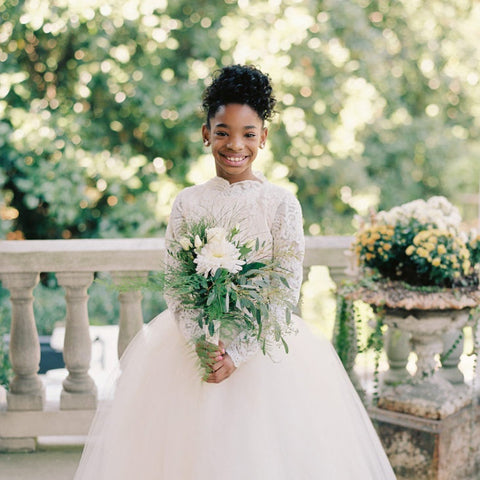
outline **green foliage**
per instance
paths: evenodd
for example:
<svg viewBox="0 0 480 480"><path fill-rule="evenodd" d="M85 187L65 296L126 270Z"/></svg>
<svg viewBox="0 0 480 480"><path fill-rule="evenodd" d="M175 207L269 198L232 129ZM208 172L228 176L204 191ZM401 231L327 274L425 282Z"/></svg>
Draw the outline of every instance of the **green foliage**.
<svg viewBox="0 0 480 480"><path fill-rule="evenodd" d="M374 359L373 384L374 382L372 399L375 406L378 402L379 396L379 370L380 358L384 344L384 332L383 330L384 322L383 322L385 313L383 309L377 308L375 312L375 321L373 330L369 336L366 345L362 350L363 351L370 349L374 351Z"/></svg>
<svg viewBox="0 0 480 480"><path fill-rule="evenodd" d="M356 338L356 332L354 308L353 301L346 299L343 295L339 294L337 298L335 329L332 340L333 345L347 372L350 372L353 367L358 350Z"/></svg>
<svg viewBox="0 0 480 480"><path fill-rule="evenodd" d="M186 0L122 2L118 0L91 2L86 6L72 0L35 3L6 0L0 6L0 133L1 236L16 230L26 238L149 236L162 233L174 195L184 186L202 179L197 169L202 163L200 95L212 71L229 62L252 62L270 73L277 89L279 117L270 127L270 148L259 162L269 178L297 189L310 233L351 233L351 217L373 205L387 208L407 200L442 193L459 205L466 201L461 192L475 192L480 173L478 136L479 122L475 103L480 85L477 69L480 56L475 34L480 13L472 2L436 0L415 3L353 0L308 2L250 0L246 2L197 2L195 8Z"/></svg>
<svg viewBox="0 0 480 480"><path fill-rule="evenodd" d="M9 329L5 319L9 318L10 312L8 298L8 292L0 287L0 386L7 387L12 376L12 371L8 355L8 349L5 341L4 340L4 336L9 333Z"/></svg>
<svg viewBox="0 0 480 480"><path fill-rule="evenodd" d="M215 67L210 56L216 52L208 40L214 30L198 29L188 19L194 12L186 3L170 2L168 9L142 2L142 12L133 12L134 6L122 8L123 2L99 3L85 9L73 2L43 3L40 12L27 2L6 1L0 8L3 21L1 41L4 88L0 121L6 141L1 145L2 169L7 175L3 185L8 205L20 213L14 220L14 228L21 230L26 238L59 238L103 236L146 236L159 231L166 216L156 214L157 204L168 204L185 180L189 165L200 153L201 145L190 138L202 124L197 107L202 87L192 76L191 66L194 58ZM206 6L196 9L195 15L207 15L214 11L221 15L222 9Z"/></svg>
<svg viewBox="0 0 480 480"><path fill-rule="evenodd" d="M474 234L470 236L467 246L469 248L470 256L470 260L472 264L476 265L480 265L480 235L473 233Z"/></svg>
<svg viewBox="0 0 480 480"><path fill-rule="evenodd" d="M3 339L3 333L4 333L2 328L0 328L0 386L7 388L12 377L13 373L9 360L8 355L8 350L6 345Z"/></svg>
<svg viewBox="0 0 480 480"><path fill-rule="evenodd" d="M373 390L372 398L374 405L378 401L379 377L379 371L380 357L382 353L384 344L384 313L381 308L376 308L373 314L373 318L369 315L362 314L359 303L364 303L352 300L349 296L349 292L352 286L345 283L337 295L337 302L334 335L333 333L332 343L347 373L351 374L355 365L357 354L364 354L370 351L374 353L373 360ZM365 336L364 345L360 339ZM363 397L364 392L359 392ZM361 399L365 402L365 398Z"/></svg>

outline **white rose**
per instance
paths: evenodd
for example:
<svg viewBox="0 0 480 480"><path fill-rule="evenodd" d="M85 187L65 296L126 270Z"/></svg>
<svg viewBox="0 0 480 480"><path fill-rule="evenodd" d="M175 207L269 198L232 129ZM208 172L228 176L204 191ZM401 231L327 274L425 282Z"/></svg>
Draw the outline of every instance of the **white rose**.
<svg viewBox="0 0 480 480"><path fill-rule="evenodd" d="M224 228L220 227L215 227L207 229L206 228L207 242L208 243L214 241L221 241L226 240L227 232Z"/></svg>
<svg viewBox="0 0 480 480"><path fill-rule="evenodd" d="M203 243L200 238L198 234L196 235L195 236L194 242L195 248L197 248L198 249L203 246Z"/></svg>
<svg viewBox="0 0 480 480"><path fill-rule="evenodd" d="M193 247L193 246L189 238L185 237L181 237L183 238L180 238L179 242L183 250L187 251L188 250Z"/></svg>

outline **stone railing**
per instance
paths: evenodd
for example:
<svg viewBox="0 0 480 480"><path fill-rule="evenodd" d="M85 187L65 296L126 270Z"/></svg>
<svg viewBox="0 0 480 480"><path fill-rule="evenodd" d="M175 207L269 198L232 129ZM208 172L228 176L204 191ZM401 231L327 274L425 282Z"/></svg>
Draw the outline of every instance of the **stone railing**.
<svg viewBox="0 0 480 480"><path fill-rule="evenodd" d="M87 292L96 272L110 272L115 282L144 277L151 271L163 269L164 239L115 239L105 240L0 241L0 277L3 287L9 290L12 307L12 312L9 351L14 377L9 386L5 404L0 403L0 450L34 450L37 436L83 435L87 433L97 405L97 393L95 384L89 373L92 347L87 306L88 297ZM68 375L64 380L59 402L52 405L46 403L44 386L38 374L40 355L40 348L33 308L33 290L43 272L54 272L59 285L65 289L66 315L63 355ZM307 237L304 267L304 279L308 276L309 269L313 266L320 265L328 267L333 280L337 282L345 276L347 259L344 253L350 245L351 238L343 236L325 236L321 237ZM120 308L118 350L120 356L143 323L141 306L142 296L139 290L119 293Z"/></svg>

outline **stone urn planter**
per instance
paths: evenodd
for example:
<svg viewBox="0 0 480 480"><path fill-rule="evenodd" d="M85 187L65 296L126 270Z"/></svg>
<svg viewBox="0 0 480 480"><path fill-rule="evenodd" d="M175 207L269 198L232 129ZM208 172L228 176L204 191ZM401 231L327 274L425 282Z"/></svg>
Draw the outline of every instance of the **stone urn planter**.
<svg viewBox="0 0 480 480"><path fill-rule="evenodd" d="M443 337L446 332L459 331L466 325L470 317L471 309L480 303L480 290L469 288L446 289L433 292L426 292L404 288L402 283L392 281L378 284L374 288L360 287L353 292L352 297L363 300L378 311L382 310L384 322L390 328L409 334L411 345L417 356L416 374L405 382L395 386L383 386L377 407L432 419L440 419L452 414L469 404L472 396L469 388L464 384L454 386L438 373L436 356L443 352Z"/></svg>
<svg viewBox="0 0 480 480"><path fill-rule="evenodd" d="M470 308L456 309L425 310L417 309L408 310L399 308L386 308L384 322L389 326L411 334L411 345L417 356L416 373L408 383L402 385L386 387L379 398L378 407L433 419L440 419L452 414L469 404L471 400L471 393L466 385L455 387L438 373L435 356L441 353L443 348L443 334L453 329L461 330L469 320Z"/></svg>

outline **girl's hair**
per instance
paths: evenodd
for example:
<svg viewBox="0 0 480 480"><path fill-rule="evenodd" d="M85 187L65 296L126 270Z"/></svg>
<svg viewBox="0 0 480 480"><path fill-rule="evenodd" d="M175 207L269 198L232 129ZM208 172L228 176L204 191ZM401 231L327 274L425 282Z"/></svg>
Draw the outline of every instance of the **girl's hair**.
<svg viewBox="0 0 480 480"><path fill-rule="evenodd" d="M210 120L217 112L221 106L233 103L247 105L253 109L263 121L271 119L274 113L274 109L276 102L272 89L270 77L251 65L233 65L222 68L215 73L212 84L204 90L202 107L206 113L207 126L209 127Z"/></svg>

